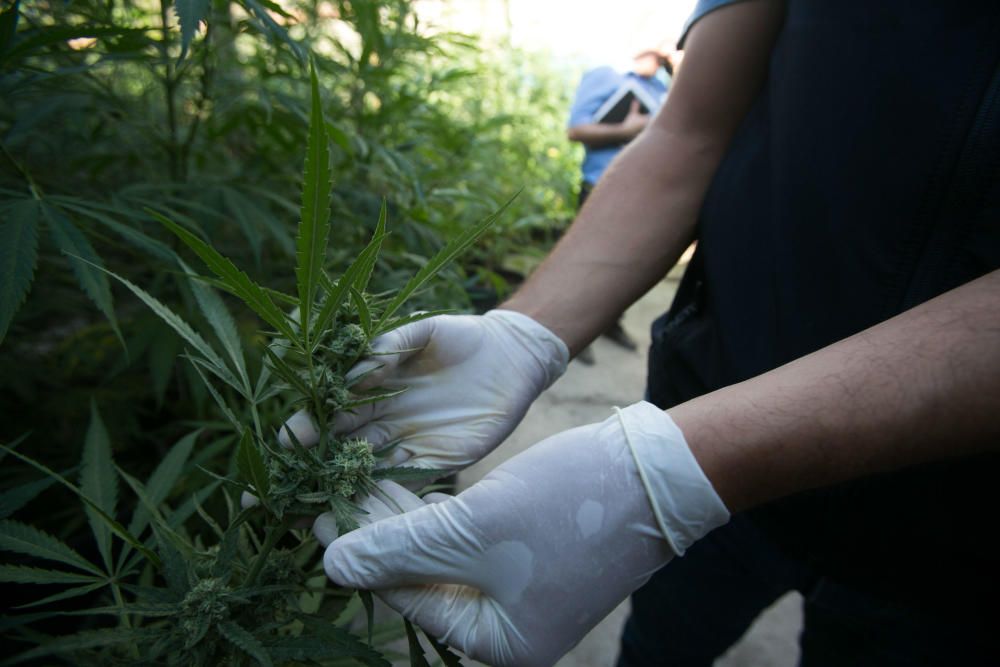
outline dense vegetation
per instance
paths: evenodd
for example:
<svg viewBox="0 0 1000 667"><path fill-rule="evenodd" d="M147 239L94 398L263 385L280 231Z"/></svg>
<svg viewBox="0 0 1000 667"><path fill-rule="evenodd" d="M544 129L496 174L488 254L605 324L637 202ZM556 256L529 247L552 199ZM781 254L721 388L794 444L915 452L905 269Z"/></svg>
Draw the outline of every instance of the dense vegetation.
<svg viewBox="0 0 1000 667"><path fill-rule="evenodd" d="M253 472L246 438L262 440L288 415L295 399L258 385L249 404L235 387L204 380L205 367L192 361L192 341L109 275L119 275L203 333L209 344L230 353L238 345L246 374L259 379L273 323L235 307L234 290L211 277L192 279L190 238L207 241L291 311L281 295L301 293L299 222L308 216L301 198L310 121L320 120L332 188L329 198L329 248L320 257L330 276L340 276L377 238L381 259L366 269L341 323L378 333L371 317L445 245L465 237L520 189L520 196L466 254L410 298L413 307L467 309L486 306L515 281L529 248L540 249L571 216L575 157L561 138L569 82L534 55L510 51L486 54L473 38L425 27L409 1L221 0L44 0L12 4L0 16L0 442L58 472L97 503L85 511L73 491L6 453L0 516L7 530L2 547L17 554L3 569L4 581L44 580L23 570L33 551L9 536L29 524L54 535L75 554L108 567L139 563L145 549L163 566L165 538L157 514L194 549L219 539L228 559L251 558L244 516L233 507L233 491L205 492L221 484L213 475L245 478ZM19 586L13 604L63 597L0 620L14 652L81 630L121 629L122 618L54 614L116 602L122 591L49 575L50 585ZM285 567L307 571L316 558L309 547L296 547ZM230 626L222 640L242 647L249 663L258 647ZM149 531L134 545L119 534L110 519ZM109 497L106 475L120 475L132 493ZM191 579L216 566L187 559ZM309 62L314 63L318 96L310 96ZM49 539L37 532L20 534L28 542Z"/></svg>

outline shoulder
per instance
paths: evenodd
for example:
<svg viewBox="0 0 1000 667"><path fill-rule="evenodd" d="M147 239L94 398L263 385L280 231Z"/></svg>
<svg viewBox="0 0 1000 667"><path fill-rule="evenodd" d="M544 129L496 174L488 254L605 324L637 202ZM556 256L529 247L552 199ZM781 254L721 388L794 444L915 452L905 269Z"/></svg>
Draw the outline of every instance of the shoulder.
<svg viewBox="0 0 1000 667"><path fill-rule="evenodd" d="M682 49L687 35L694 24L706 15L716 10L746 0L698 0L695 8L685 23L682 30L681 35L676 45L678 49Z"/></svg>
<svg viewBox="0 0 1000 667"><path fill-rule="evenodd" d="M623 79L623 75L612 67L608 66L603 66L586 71L582 76L580 84L581 87L600 87L610 85L617 85Z"/></svg>

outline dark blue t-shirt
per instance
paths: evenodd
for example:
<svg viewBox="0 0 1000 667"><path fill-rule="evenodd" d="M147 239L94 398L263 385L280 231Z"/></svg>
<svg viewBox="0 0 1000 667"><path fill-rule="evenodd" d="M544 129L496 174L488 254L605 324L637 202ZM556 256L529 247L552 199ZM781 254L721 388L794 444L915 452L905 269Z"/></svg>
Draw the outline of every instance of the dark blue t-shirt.
<svg viewBox="0 0 1000 667"><path fill-rule="evenodd" d="M772 55L766 85L740 127L710 186L698 221L698 247L669 313L654 324L649 383L650 398L663 407L753 377L874 325L957 286L1000 267L1000 3L995 0L905 0L867 1L791 0ZM1000 473L1000 457L992 455L921 466L787 499L752 513L755 520L782 544L829 575L912 603L938 605L975 590L980 601L1000 593L994 481Z"/></svg>

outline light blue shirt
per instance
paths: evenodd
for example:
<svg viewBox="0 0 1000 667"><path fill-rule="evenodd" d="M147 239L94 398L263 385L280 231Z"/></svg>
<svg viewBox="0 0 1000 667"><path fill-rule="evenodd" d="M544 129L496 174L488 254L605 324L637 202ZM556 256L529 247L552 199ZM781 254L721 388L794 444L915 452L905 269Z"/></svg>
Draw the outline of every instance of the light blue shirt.
<svg viewBox="0 0 1000 667"><path fill-rule="evenodd" d="M627 78L634 78L660 105L668 90L667 86L658 79L641 77L634 73L621 73L610 67L602 67L588 71L584 74L578 87L570 113L568 127L592 123L594 114ZM583 180L591 185L595 184L625 144L595 148L585 146L585 157L581 168Z"/></svg>
<svg viewBox="0 0 1000 667"><path fill-rule="evenodd" d="M677 43L677 48L680 49L684 48L684 43L691 28L695 23L707 14L723 7L742 1L743 0L698 0L695 8L683 27L681 35Z"/></svg>

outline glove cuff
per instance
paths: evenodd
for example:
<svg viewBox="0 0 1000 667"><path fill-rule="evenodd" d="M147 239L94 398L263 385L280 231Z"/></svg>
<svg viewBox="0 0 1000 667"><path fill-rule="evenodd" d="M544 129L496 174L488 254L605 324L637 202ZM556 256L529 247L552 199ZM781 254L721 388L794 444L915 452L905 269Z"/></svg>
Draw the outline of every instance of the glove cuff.
<svg viewBox="0 0 1000 667"><path fill-rule="evenodd" d="M538 363L544 373L542 391L550 386L565 372L569 359L569 350L565 342L549 329L523 313L504 309L492 309L483 316L502 323L516 338L523 348L527 350Z"/></svg>
<svg viewBox="0 0 1000 667"><path fill-rule="evenodd" d="M730 514L692 453L682 432L668 414L650 403L643 401L623 409L615 409L661 531L675 554L681 557L692 544L712 530L728 522Z"/></svg>

